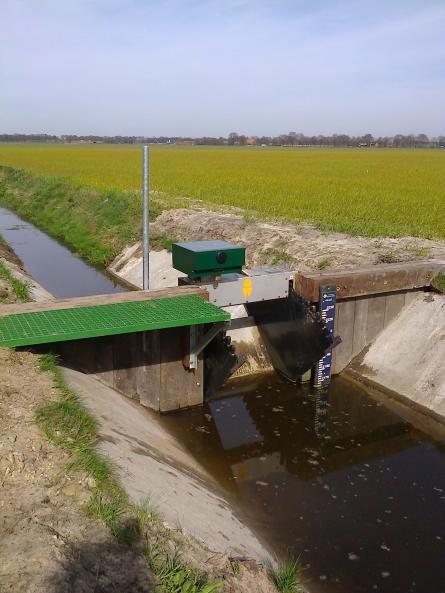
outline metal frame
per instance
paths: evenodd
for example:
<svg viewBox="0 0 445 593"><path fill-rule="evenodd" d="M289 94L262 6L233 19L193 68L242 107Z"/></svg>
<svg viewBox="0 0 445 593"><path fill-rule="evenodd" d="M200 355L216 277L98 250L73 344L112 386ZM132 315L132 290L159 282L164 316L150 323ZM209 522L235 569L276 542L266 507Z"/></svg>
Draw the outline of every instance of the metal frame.
<svg viewBox="0 0 445 593"><path fill-rule="evenodd" d="M188 278L180 280L180 284L190 284L199 286L205 289L209 295L209 302L221 307L252 303L260 301L266 301L278 299L287 298L289 294L289 283L291 279L291 273L277 268L265 268L261 269L245 270L243 274L226 274L217 279L204 278L200 280L196 280Z"/></svg>
<svg viewBox="0 0 445 593"><path fill-rule="evenodd" d="M142 190L143 228L143 289L148 291L149 287L149 149L148 145L143 145L143 161Z"/></svg>
<svg viewBox="0 0 445 593"><path fill-rule="evenodd" d="M197 337L197 326L190 326L190 340L189 363L189 369L196 369L198 364L198 356L216 335L221 331L229 327L229 323L224 322L222 323L214 323L210 329L198 340Z"/></svg>

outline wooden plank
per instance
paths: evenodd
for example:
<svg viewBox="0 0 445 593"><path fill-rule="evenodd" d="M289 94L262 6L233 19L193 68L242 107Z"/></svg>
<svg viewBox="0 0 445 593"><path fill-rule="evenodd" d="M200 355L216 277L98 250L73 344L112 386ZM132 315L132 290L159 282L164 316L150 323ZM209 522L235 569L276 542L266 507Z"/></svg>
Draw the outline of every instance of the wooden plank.
<svg viewBox="0 0 445 593"><path fill-rule="evenodd" d="M95 369L94 374L102 381L110 386L114 386L114 336L107 336L94 339L89 341L93 342L95 346ZM68 341L66 344L68 349L70 344Z"/></svg>
<svg viewBox="0 0 445 593"><path fill-rule="evenodd" d="M333 350L333 373L338 373L342 371L352 359L354 331L355 307L355 299L337 303L336 310L336 322L334 330L334 335L339 335L343 341Z"/></svg>
<svg viewBox="0 0 445 593"><path fill-rule="evenodd" d="M80 370L85 373L90 374L95 372L96 362L96 347L93 340L84 339L86 340L77 340L69 342L57 344L55 348L54 348L64 361L70 366Z"/></svg>
<svg viewBox="0 0 445 593"><path fill-rule="evenodd" d="M179 286L165 289L146 291L143 290L137 291L80 297L35 303L12 304L0 306L0 317L15 314L59 310L63 309L129 302L148 300L159 298L179 296L196 295L200 296L204 300L208 300L208 292L200 287L194 286Z"/></svg>
<svg viewBox="0 0 445 593"><path fill-rule="evenodd" d="M137 367L139 366L140 348L140 342L139 344L140 335L136 333L126 334L113 337L114 350L114 388L128 397L134 399L138 399L137 386Z"/></svg>
<svg viewBox="0 0 445 593"><path fill-rule="evenodd" d="M365 297L360 297L356 299L353 342L352 353L353 357L357 356L367 345L367 334L368 312L369 299Z"/></svg>
<svg viewBox="0 0 445 593"><path fill-rule="evenodd" d="M297 273L295 277L295 290L310 302L319 302L319 286L331 284L337 286L337 299L343 299L361 296L408 290L430 286L432 278L441 271L445 271L445 261L439 260L431 260L424 262L409 262L401 264L391 264L377 265L370 268L362 268L357 270L342 272L304 273Z"/></svg>
<svg viewBox="0 0 445 593"><path fill-rule="evenodd" d="M366 336L367 345L368 344L373 341L376 336L380 333L384 327L385 314L386 308L386 296L382 295L368 299L368 312Z"/></svg>
<svg viewBox="0 0 445 593"><path fill-rule="evenodd" d="M187 328L174 328L172 329L166 329L161 331L161 382L160 402L159 411L165 412L202 404L203 402L203 364L201 359L198 363L198 368L192 371L186 370L183 365L184 346L183 335Z"/></svg>
<svg viewBox="0 0 445 593"><path fill-rule="evenodd" d="M385 313L384 324L385 328L401 311L405 304L405 293L396 293L394 294L388 294L386 297Z"/></svg>
<svg viewBox="0 0 445 593"><path fill-rule="evenodd" d="M161 359L160 344L160 330L144 332L141 337L141 359L142 363L138 370L138 382L137 391L140 403L144 406L159 411L160 409L161 370L160 363Z"/></svg>

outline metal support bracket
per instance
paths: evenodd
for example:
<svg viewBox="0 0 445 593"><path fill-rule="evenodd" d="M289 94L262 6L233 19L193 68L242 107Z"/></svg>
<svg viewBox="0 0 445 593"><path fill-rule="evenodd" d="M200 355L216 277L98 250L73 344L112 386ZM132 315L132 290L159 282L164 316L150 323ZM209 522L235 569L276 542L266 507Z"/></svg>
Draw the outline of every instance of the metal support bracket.
<svg viewBox="0 0 445 593"><path fill-rule="evenodd" d="M210 329L198 340L197 335L198 335L197 326L190 326L190 342L189 365L189 369L196 369L198 362L198 356L216 335L221 331L228 327L228 323L225 322L221 323L214 323Z"/></svg>
<svg viewBox="0 0 445 593"><path fill-rule="evenodd" d="M320 286L319 310L321 318L324 322L329 335L333 338L335 320L336 298L336 285ZM332 347L318 362L315 366L313 376L313 385L320 388L327 387L330 382L332 366Z"/></svg>

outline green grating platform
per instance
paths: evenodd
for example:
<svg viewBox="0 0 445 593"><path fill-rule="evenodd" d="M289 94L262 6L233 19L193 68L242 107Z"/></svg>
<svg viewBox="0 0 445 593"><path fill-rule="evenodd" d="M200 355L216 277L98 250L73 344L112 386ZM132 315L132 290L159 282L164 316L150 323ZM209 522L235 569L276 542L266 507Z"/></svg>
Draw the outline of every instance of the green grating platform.
<svg viewBox="0 0 445 593"><path fill-rule="evenodd" d="M8 316L0 317L0 346L12 347L25 346L120 334L226 321L230 319L230 315L218 307L201 299L195 295L170 297L148 300L34 312L13 314Z"/></svg>

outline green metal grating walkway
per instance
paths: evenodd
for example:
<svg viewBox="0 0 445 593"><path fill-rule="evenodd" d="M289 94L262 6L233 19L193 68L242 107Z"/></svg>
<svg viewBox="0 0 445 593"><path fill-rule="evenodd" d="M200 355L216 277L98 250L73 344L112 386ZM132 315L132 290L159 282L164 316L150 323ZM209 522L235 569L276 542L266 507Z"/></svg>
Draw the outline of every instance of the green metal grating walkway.
<svg viewBox="0 0 445 593"><path fill-rule="evenodd" d="M168 297L149 300L128 302L14 314L0 317L0 346L12 347L33 345L120 334L226 321L230 319L230 315L218 307L195 295Z"/></svg>

